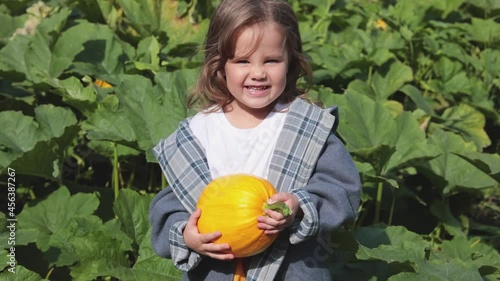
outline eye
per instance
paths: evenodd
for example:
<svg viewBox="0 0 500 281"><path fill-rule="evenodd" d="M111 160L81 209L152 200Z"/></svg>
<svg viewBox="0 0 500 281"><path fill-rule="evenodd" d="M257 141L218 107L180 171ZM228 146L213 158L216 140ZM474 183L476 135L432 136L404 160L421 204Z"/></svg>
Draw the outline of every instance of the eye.
<svg viewBox="0 0 500 281"><path fill-rule="evenodd" d="M274 59L270 59L266 60L266 63L271 63L272 64L281 62L281 60L273 58Z"/></svg>
<svg viewBox="0 0 500 281"><path fill-rule="evenodd" d="M235 63L240 64L245 64L250 63L246 60L240 59L239 60L235 60Z"/></svg>

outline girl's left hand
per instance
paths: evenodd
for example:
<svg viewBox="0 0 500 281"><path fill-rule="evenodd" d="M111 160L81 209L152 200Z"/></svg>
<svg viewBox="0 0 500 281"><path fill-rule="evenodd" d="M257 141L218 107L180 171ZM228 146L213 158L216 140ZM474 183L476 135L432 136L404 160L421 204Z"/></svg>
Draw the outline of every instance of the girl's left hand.
<svg viewBox="0 0 500 281"><path fill-rule="evenodd" d="M271 197L268 201L269 204L280 201L288 205L292 211L292 214L286 217L277 211L267 210L265 212L267 216L262 216L258 217L258 228L264 230L266 234L274 234L279 232L288 227L293 223L294 219L301 210L299 206L298 200L296 196L290 193L277 193Z"/></svg>

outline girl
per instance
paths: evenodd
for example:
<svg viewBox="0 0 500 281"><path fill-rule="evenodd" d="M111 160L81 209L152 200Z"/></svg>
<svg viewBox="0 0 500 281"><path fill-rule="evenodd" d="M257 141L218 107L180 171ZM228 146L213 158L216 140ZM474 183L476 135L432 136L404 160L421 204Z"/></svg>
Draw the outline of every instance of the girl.
<svg viewBox="0 0 500 281"><path fill-rule="evenodd" d="M284 0L223 0L212 18L205 42L205 59L198 82L190 98L190 105L201 104L203 109L196 115L181 122L177 130L154 148L154 153L170 185L156 196L150 207L150 218L152 225L152 246L158 255L171 259L178 268L184 271L183 280L233 280L235 268L234 257L226 252L231 246L211 243L222 233L199 234L196 223L202 212L195 209L197 199L206 185L215 177L237 173L248 173L268 179L279 191L270 201L283 201L292 209L292 215L285 217L277 212L267 210L267 215L257 218L259 228L270 234L279 232L279 237L272 246L262 253L245 260L246 280L330 280L329 264L332 251L327 242L329 233L346 222L352 222L356 216L360 194L360 183L358 173L349 154L334 133L336 125L336 109L322 109L299 98L305 92L296 88L297 79L305 75L311 76L310 69L303 55L297 21L292 9Z"/></svg>

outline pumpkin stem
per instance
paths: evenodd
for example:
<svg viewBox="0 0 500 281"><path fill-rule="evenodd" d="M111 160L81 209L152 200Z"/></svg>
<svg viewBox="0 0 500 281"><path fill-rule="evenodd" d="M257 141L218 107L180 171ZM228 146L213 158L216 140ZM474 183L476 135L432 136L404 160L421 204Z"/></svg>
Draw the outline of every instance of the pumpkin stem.
<svg viewBox="0 0 500 281"><path fill-rule="evenodd" d="M263 205L263 211L267 210L271 210L276 211L280 213L284 216L286 217L292 214L292 211L289 206L284 203L284 202L279 201L272 204L268 204L266 201Z"/></svg>

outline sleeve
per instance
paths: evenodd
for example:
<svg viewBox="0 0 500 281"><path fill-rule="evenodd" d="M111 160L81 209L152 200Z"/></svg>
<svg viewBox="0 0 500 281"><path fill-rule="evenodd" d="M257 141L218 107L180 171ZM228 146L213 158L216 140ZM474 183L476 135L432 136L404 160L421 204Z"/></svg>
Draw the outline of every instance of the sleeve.
<svg viewBox="0 0 500 281"><path fill-rule="evenodd" d="M152 235L151 240L153 250L160 256L171 259L176 267L183 271L188 271L197 266L202 259L203 256L189 249L185 243L183 237L183 231L189 217L189 214L179 201L170 187L167 187L157 194L150 205L149 214L149 218L152 225Z"/></svg>
<svg viewBox="0 0 500 281"><path fill-rule="evenodd" d="M303 211L304 215L298 226L291 229L290 240L291 244L297 244L317 234L319 230L324 231L332 231L338 228L344 223L353 222L357 215L361 192L361 185L359 173L350 155L344 145L332 132L328 138L311 177L307 185L302 188L293 190L292 193L297 196L300 206Z"/></svg>

